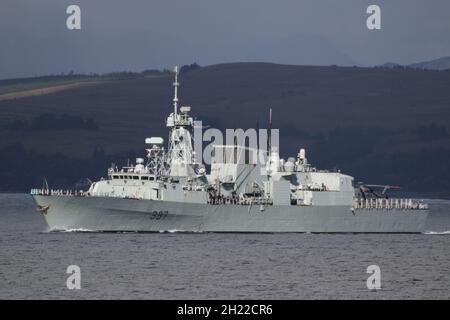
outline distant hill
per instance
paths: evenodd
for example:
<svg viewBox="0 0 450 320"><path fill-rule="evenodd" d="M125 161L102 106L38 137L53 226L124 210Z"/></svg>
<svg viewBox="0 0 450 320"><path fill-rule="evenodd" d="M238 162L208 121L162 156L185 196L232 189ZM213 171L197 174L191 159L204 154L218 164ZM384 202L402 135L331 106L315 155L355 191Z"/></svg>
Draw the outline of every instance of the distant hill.
<svg viewBox="0 0 450 320"><path fill-rule="evenodd" d="M443 57L438 59L427 61L406 65L402 65L394 62L389 62L385 63L379 67L390 68L411 68L415 69L432 70L436 70L441 71L446 70L450 70L450 57Z"/></svg>
<svg viewBox="0 0 450 320"><path fill-rule="evenodd" d="M381 66L381 67L388 68L399 68L403 67L403 65L393 62L387 62L382 65Z"/></svg>
<svg viewBox="0 0 450 320"><path fill-rule="evenodd" d="M441 58L429 61L421 62L413 64L410 64L409 67L413 68L431 70L449 70L450 68L450 57L443 57Z"/></svg>
<svg viewBox="0 0 450 320"><path fill-rule="evenodd" d="M355 176L356 181L401 185L405 191L450 198L450 94L450 72L428 71L410 68L317 67L258 63L231 63L194 68L180 75L180 105L192 105L192 115L208 125L221 129L255 127L257 122L262 129L267 122L268 109L273 108L273 123L275 128L280 128L282 156L295 155L300 147L306 147L308 157L313 164L324 169L341 170ZM0 191L26 191L33 185L40 185L42 176L46 176L52 186L67 187L84 177L99 178L111 163L126 164L127 160L144 154L144 138L151 136L168 136L164 121L170 112L173 94L171 73L163 73L153 76L143 76L111 78L106 81L92 81L87 86L69 86L59 90L36 96L20 96L0 102ZM33 130L32 123L48 114L54 115L53 121L60 119L66 114L78 124L65 129ZM27 130L12 130L22 123L29 124ZM31 80L27 85L34 86Z"/></svg>

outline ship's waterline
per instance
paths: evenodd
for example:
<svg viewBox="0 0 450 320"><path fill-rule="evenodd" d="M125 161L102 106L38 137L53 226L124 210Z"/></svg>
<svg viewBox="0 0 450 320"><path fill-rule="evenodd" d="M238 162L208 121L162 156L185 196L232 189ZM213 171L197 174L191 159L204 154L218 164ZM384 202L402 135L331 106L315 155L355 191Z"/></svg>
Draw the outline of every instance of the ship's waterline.
<svg viewBox="0 0 450 320"><path fill-rule="evenodd" d="M34 196L35 202L41 206L49 206L48 212L43 215L51 230L125 231L161 232L175 230L182 232L300 232L335 233L339 232L352 233L376 233L397 232L414 233L423 231L428 213L426 210L412 210L404 209L356 210L343 206L287 206L280 208L267 207L263 211L260 206L190 204L149 200L143 200L97 197L38 196Z"/></svg>

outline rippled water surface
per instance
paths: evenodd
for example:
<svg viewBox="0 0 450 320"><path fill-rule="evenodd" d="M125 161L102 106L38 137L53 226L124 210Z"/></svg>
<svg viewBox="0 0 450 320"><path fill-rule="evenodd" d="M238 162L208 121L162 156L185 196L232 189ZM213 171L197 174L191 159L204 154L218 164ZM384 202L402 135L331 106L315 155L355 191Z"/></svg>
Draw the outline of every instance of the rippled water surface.
<svg viewBox="0 0 450 320"><path fill-rule="evenodd" d="M450 299L450 201L432 201L426 234L292 234L132 233L48 232L44 220L36 211L30 197L26 195L0 194L0 299L101 299L245 299L396 299ZM69 265L78 265L81 269L81 290L68 290L66 286L66 270ZM366 286L367 267L374 264L381 268L381 290L369 291Z"/></svg>

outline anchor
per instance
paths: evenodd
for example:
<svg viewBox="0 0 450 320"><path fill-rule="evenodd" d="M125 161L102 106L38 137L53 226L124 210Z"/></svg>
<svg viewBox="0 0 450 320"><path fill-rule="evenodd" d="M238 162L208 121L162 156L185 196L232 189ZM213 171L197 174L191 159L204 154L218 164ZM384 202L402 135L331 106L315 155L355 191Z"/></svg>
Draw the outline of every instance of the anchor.
<svg viewBox="0 0 450 320"><path fill-rule="evenodd" d="M36 210L41 213L45 215L46 215L48 210L49 210L50 206L50 205L43 206L39 205L38 206Z"/></svg>

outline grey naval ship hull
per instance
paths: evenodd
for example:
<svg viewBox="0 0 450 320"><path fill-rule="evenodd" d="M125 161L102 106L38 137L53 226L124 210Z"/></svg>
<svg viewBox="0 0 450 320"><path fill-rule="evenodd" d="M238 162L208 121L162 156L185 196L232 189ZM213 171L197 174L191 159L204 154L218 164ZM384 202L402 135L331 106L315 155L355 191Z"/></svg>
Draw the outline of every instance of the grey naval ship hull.
<svg viewBox="0 0 450 320"><path fill-rule="evenodd" d="M337 233L418 233L423 232L429 210L391 209L358 209L354 210L348 206L268 206L264 208L259 205L217 205L173 202L150 200L141 200L105 197L91 197L53 196L32 195L35 203L46 209L42 214L51 230L157 232L170 231L193 232L286 232Z"/></svg>

